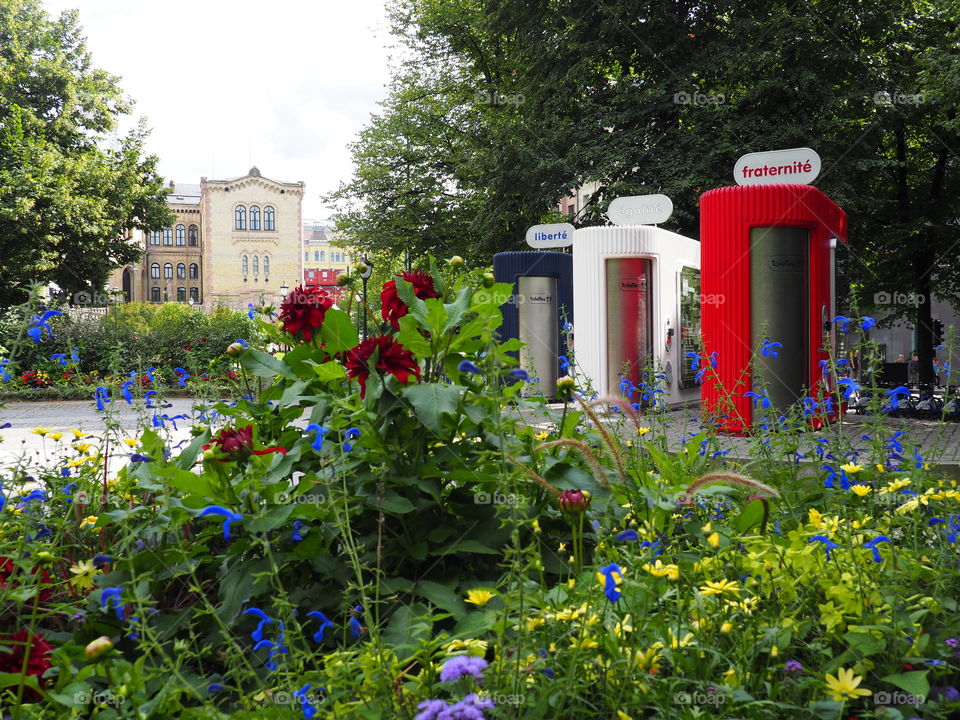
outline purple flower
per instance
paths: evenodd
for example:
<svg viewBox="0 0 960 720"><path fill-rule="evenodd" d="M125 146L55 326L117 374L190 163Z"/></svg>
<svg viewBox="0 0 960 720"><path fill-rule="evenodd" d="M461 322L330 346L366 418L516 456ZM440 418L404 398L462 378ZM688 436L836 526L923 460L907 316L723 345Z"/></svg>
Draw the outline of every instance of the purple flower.
<svg viewBox="0 0 960 720"><path fill-rule="evenodd" d="M416 708L422 711L416 715L414 720L436 720L440 712L446 710L448 706L445 701L437 699L432 699L420 703Z"/></svg>
<svg viewBox="0 0 960 720"><path fill-rule="evenodd" d="M475 657L467 655L459 655L451 658L441 667L440 678L441 682L451 682L468 675L478 679L483 679L483 671L488 665L487 661L480 657Z"/></svg>
<svg viewBox="0 0 960 720"><path fill-rule="evenodd" d="M803 666L799 661L791 660L786 662L784 667L784 671L792 673L799 673L803 671Z"/></svg>

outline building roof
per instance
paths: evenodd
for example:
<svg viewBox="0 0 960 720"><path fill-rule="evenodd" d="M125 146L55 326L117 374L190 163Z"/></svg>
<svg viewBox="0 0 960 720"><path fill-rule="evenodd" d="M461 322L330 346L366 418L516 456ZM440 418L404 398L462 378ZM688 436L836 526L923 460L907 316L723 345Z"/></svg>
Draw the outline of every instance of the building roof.
<svg viewBox="0 0 960 720"><path fill-rule="evenodd" d="M174 205L196 205L200 204L201 188L200 184L175 183L171 181L167 197L167 203Z"/></svg>

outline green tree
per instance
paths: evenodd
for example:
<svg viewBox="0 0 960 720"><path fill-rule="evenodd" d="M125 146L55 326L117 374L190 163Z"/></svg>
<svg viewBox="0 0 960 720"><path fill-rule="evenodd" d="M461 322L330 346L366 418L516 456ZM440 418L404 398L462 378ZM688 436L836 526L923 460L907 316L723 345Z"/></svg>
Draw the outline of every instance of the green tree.
<svg viewBox="0 0 960 720"><path fill-rule="evenodd" d="M0 0L0 274L0 306L18 302L30 281L54 282L71 295L81 290L101 290L111 270L139 258L142 250L127 240L130 228L158 228L173 221L165 203L163 179L157 174L157 157L143 155L144 125L119 138L115 133L117 118L131 111L113 76L92 66L75 12L66 12L52 21L36 0Z"/></svg>

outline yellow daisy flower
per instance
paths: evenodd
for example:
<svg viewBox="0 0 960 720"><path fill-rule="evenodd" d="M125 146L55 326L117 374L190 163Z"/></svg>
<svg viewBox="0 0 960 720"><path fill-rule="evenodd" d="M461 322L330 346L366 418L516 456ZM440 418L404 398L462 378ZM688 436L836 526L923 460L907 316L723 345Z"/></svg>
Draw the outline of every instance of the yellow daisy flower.
<svg viewBox="0 0 960 720"><path fill-rule="evenodd" d="M637 434L642 436L647 434L651 432L651 428L642 426L636 428L636 432Z"/></svg>
<svg viewBox="0 0 960 720"><path fill-rule="evenodd" d="M861 484L856 484L851 486L851 491L855 494L860 497L864 497L872 492L872 488L869 486Z"/></svg>
<svg viewBox="0 0 960 720"><path fill-rule="evenodd" d="M63 433L59 432L51 432L46 436L53 440L58 441L63 437Z"/></svg>
<svg viewBox="0 0 960 720"><path fill-rule="evenodd" d="M73 565L69 569L70 573L76 576L70 580L71 584L76 588L80 590L91 589L94 585L94 577L99 573L99 569L96 568L91 560L85 560Z"/></svg>
<svg viewBox="0 0 960 720"><path fill-rule="evenodd" d="M855 676L852 669L840 668L837 673L836 677L826 673L825 679L827 686L826 692L831 695L836 702L841 702L847 699L855 699L858 697L871 695L873 692L865 688L858 687L863 680L862 676Z"/></svg>
<svg viewBox="0 0 960 720"><path fill-rule="evenodd" d="M540 617L535 617L529 618L525 621L525 626L527 631L532 632L542 626L545 622L544 618Z"/></svg>
<svg viewBox="0 0 960 720"><path fill-rule="evenodd" d="M131 438L124 438L123 441L128 447L133 448L137 445L139 441L137 439Z"/></svg>
<svg viewBox="0 0 960 720"><path fill-rule="evenodd" d="M707 581L706 584L700 587L700 592L705 595L722 595L728 592L736 597L739 591L738 582L724 579L716 582Z"/></svg>
<svg viewBox="0 0 960 720"><path fill-rule="evenodd" d="M47 427L39 426L34 428L30 432L37 435L42 436L46 436L50 431Z"/></svg>
<svg viewBox="0 0 960 720"><path fill-rule="evenodd" d="M859 472L863 470L863 466L852 462L839 466L843 470L849 474L854 474Z"/></svg>
<svg viewBox="0 0 960 720"><path fill-rule="evenodd" d="M74 435L75 439L79 440L86 436L86 434L75 428L68 431L70 432Z"/></svg>
<svg viewBox="0 0 960 720"><path fill-rule="evenodd" d="M473 589L468 591L466 602L473 604L479 607L485 606L490 600L496 597L496 593L483 589Z"/></svg>
<svg viewBox="0 0 960 720"><path fill-rule="evenodd" d="M666 577L670 580L679 580L679 567L674 564L668 564L664 565L659 559L653 564L648 563L642 566L644 570L657 577Z"/></svg>
<svg viewBox="0 0 960 720"><path fill-rule="evenodd" d="M83 519L80 523L79 528L82 529L89 527L95 526L98 520L98 516L91 515Z"/></svg>
<svg viewBox="0 0 960 720"><path fill-rule="evenodd" d="M534 434L533 438L541 442L546 440L550 437L549 432L544 431Z"/></svg>

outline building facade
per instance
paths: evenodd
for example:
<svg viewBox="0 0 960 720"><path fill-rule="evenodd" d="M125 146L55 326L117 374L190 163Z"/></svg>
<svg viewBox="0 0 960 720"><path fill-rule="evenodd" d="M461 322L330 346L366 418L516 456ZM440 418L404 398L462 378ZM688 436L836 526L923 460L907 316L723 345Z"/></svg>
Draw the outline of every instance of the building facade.
<svg viewBox="0 0 960 720"><path fill-rule="evenodd" d="M353 257L351 251L338 245L339 238L332 228L332 223L325 221L306 220L303 224L303 283L305 287L320 287L326 289L335 295L339 295L338 279L341 274L349 274Z"/></svg>
<svg viewBox="0 0 960 720"><path fill-rule="evenodd" d="M111 282L122 288L125 299L152 303L179 302L212 307L219 303L242 309L249 303L279 304L282 294L281 287L296 286L302 277L301 242L303 182L280 182L264 177L255 166L244 176L226 180L202 179L199 185L171 183L166 202L177 218L170 227L145 233L133 232L131 241L141 243L145 251L142 262L118 270Z"/></svg>

